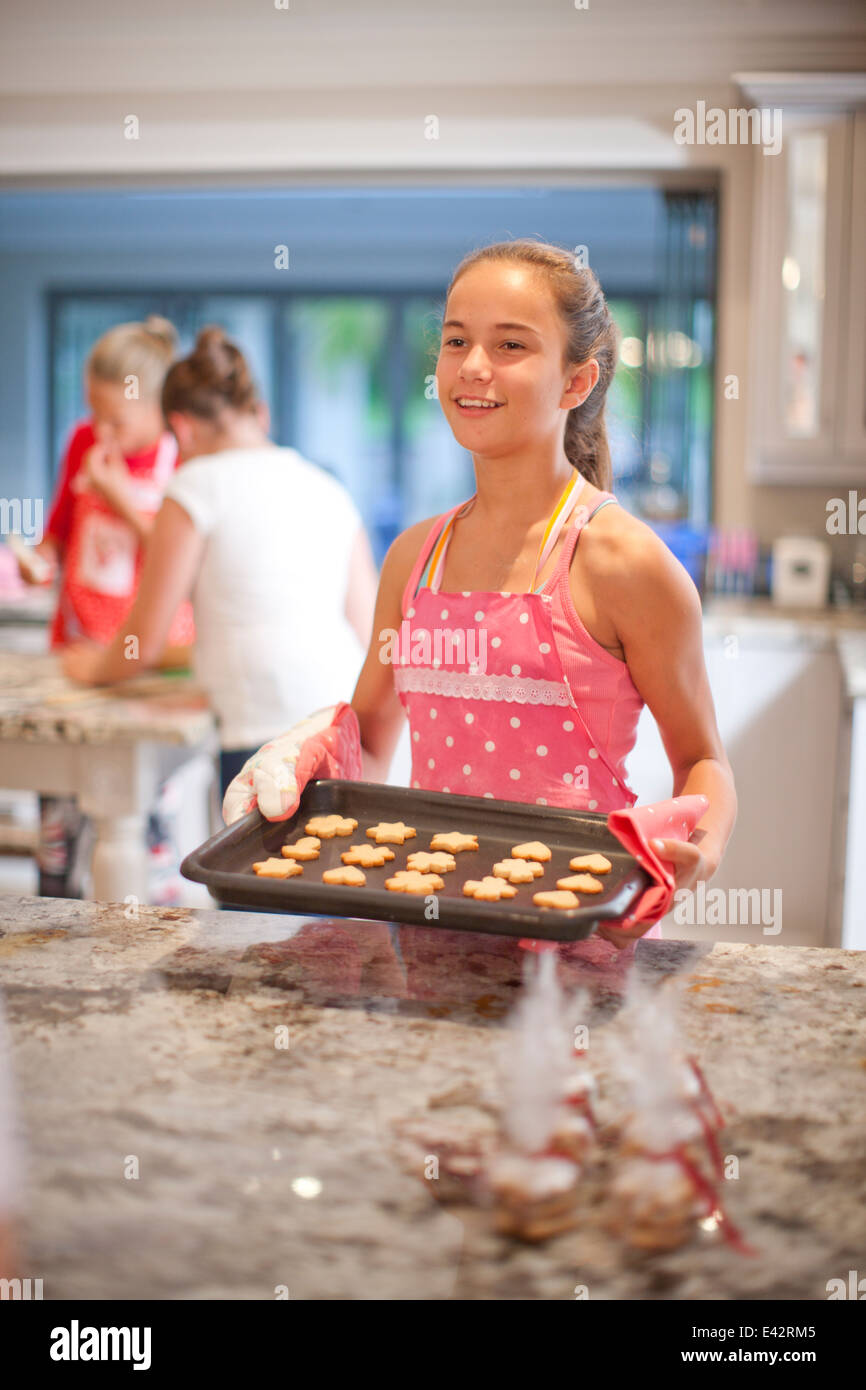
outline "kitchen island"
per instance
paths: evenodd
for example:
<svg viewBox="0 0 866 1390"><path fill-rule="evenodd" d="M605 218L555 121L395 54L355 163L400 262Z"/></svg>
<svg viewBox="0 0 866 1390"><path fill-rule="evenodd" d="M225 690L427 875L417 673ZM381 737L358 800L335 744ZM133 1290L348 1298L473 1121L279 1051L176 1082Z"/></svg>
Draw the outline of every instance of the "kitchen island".
<svg viewBox="0 0 866 1390"><path fill-rule="evenodd" d="M704 1230L682 1249L656 1256L634 1252L600 1227L588 1199L579 1228L533 1247L494 1234L489 1213L478 1206L442 1206L421 1174L408 1172L396 1141L401 1125L484 1127L496 1078L505 1017L519 991L524 951L508 938L332 919L0 898L0 991L25 1142L21 1146L21 1275L43 1279L45 1299L275 1299L575 1299L577 1290L591 1299L827 1299L827 1282L864 1267L866 1252L866 954L835 949L647 940L608 971L583 968L576 948L559 948L561 980L591 989L589 1061L600 1080L600 1118L613 1114L607 1062L626 979L633 968L659 989L682 981L682 1027L727 1121L721 1152L736 1157L740 1176L723 1184L726 1207L758 1253L744 1256ZM599 1175L587 1169L587 1193L597 1191Z"/></svg>
<svg viewBox="0 0 866 1390"><path fill-rule="evenodd" d="M212 759L217 747L216 724L204 692L189 674L154 672L114 687L84 687L65 678L58 654L0 651L0 789L74 796L95 827L92 862L93 894L97 900L148 899L147 817L163 780L201 758ZM199 808L202 825L208 824L205 804Z"/></svg>

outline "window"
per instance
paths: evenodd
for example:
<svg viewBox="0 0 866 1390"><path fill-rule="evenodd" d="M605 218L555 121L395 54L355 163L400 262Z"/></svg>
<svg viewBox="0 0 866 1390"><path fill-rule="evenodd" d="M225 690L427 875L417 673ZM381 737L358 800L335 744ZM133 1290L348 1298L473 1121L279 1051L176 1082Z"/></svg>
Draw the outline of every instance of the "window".
<svg viewBox="0 0 866 1390"><path fill-rule="evenodd" d="M271 412L272 434L343 480L365 518L379 559L396 532L420 518L441 512L473 491L472 459L455 442L436 399L433 379L446 274L435 273L432 285L365 288L345 257L340 268L348 281L322 289L223 288L54 291L50 296L52 479L72 425L85 414L82 367L95 338L115 323L159 313L173 320L186 353L203 324L219 322L244 350ZM471 246L528 232L567 245L562 227L580 227L569 240L600 253L597 269L622 336L620 363L608 397L607 418L617 495L626 507L654 523L710 521L715 305L716 202L714 193L665 193L657 189L533 190L536 202L514 189L495 191L500 202L532 213L501 212L509 221L481 220L482 197L465 219L468 241L444 262L451 266ZM434 189L420 213L411 213L409 196L401 232L411 239L410 216L417 216L417 237L443 238L442 226L460 225L459 200L452 189L433 219ZM397 223L393 194L388 218Z"/></svg>

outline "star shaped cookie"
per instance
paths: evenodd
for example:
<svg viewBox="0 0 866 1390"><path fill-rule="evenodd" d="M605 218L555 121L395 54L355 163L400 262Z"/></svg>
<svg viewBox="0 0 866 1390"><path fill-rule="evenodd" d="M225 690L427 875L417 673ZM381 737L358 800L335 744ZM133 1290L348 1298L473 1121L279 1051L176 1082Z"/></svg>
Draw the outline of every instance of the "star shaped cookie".
<svg viewBox="0 0 866 1390"><path fill-rule="evenodd" d="M489 901L494 902L504 898L511 898L516 895L517 889L513 887L501 877L486 876L480 880L467 880L464 884L463 891L464 895L482 901Z"/></svg>
<svg viewBox="0 0 866 1390"><path fill-rule="evenodd" d="M519 884L531 882L537 877L542 875L544 871L541 864L534 861L517 858L508 858L493 864L493 875L502 878L512 884Z"/></svg>
<svg viewBox="0 0 866 1390"><path fill-rule="evenodd" d="M271 857L264 861L258 861L253 864L253 869L258 876L285 879L302 874L303 870L301 864L289 859Z"/></svg>
<svg viewBox="0 0 866 1390"><path fill-rule="evenodd" d="M541 862L548 862L552 856L552 852L549 847L541 842L534 841L521 844L514 846L511 852L513 858Z"/></svg>
<svg viewBox="0 0 866 1390"><path fill-rule="evenodd" d="M478 839L476 834L465 834L458 832L441 832L435 834L431 841L431 849L435 851L445 851L453 855L462 851L478 851Z"/></svg>
<svg viewBox="0 0 866 1390"><path fill-rule="evenodd" d="M320 855L321 842L318 837L308 836L300 839L293 844L282 845L281 853L286 858L304 861L316 859Z"/></svg>
<svg viewBox="0 0 866 1390"><path fill-rule="evenodd" d="M351 834L357 827L358 823L355 819L342 817L335 814L315 817L306 823L305 828L307 835L328 839L337 836L343 836Z"/></svg>
<svg viewBox="0 0 866 1390"><path fill-rule="evenodd" d="M570 868L575 871L583 871L593 874L605 874L610 872L612 865L610 860L599 852L575 857L570 860Z"/></svg>
<svg viewBox="0 0 866 1390"><path fill-rule="evenodd" d="M401 822L389 823L381 822L377 825L370 828L366 831L367 836L372 839L378 844L395 844L402 845L406 839L416 837L416 829Z"/></svg>
<svg viewBox="0 0 866 1390"><path fill-rule="evenodd" d="M341 859L345 865L357 865L366 868L381 867L385 862L395 859L394 852L385 846L376 846L365 843L360 845L351 845L349 849L341 854Z"/></svg>
<svg viewBox="0 0 866 1390"><path fill-rule="evenodd" d="M385 887L391 891L426 895L444 887L444 880L436 874L423 874L417 871L409 870L400 870L385 881Z"/></svg>
<svg viewBox="0 0 866 1390"><path fill-rule="evenodd" d="M578 893L591 894L603 892L603 884L597 879L588 874L578 874L562 878L557 880L557 888Z"/></svg>
<svg viewBox="0 0 866 1390"><path fill-rule="evenodd" d="M533 902L536 906L564 910L579 907L579 898L571 891L551 891L536 892L533 896Z"/></svg>
<svg viewBox="0 0 866 1390"><path fill-rule="evenodd" d="M436 873L440 874L452 871L456 868L456 860L452 854L441 852L432 853L420 851L410 854L407 858L407 869L425 873Z"/></svg>
<svg viewBox="0 0 866 1390"><path fill-rule="evenodd" d="M366 876L359 868L345 866L347 867L336 867L323 872L322 879L323 883L353 886L362 886L366 884Z"/></svg>

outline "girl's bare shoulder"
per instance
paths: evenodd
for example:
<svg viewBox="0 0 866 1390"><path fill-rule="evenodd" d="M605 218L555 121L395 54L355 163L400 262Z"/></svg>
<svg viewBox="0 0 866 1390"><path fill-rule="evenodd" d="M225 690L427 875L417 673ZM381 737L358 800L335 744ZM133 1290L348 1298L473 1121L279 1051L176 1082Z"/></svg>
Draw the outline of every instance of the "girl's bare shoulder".
<svg viewBox="0 0 866 1390"><path fill-rule="evenodd" d="M380 584L401 593L407 582L424 543L438 517L433 516L413 524L395 538L384 557Z"/></svg>
<svg viewBox="0 0 866 1390"><path fill-rule="evenodd" d="M576 551L583 574L610 598L625 594L632 600L642 588L646 599L676 596L683 602L699 601L697 591L687 571L651 527L619 505L604 506L584 527Z"/></svg>

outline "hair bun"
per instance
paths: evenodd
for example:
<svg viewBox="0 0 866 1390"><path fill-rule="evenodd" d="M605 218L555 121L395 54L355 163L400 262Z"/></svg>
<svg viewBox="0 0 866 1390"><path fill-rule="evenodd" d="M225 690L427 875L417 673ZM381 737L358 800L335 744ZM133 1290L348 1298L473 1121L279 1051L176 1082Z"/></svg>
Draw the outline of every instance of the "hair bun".
<svg viewBox="0 0 866 1390"><path fill-rule="evenodd" d="M147 317L143 326L147 332L158 339L173 354L177 346L178 340L177 333L172 323L164 317L152 314Z"/></svg>
<svg viewBox="0 0 866 1390"><path fill-rule="evenodd" d="M227 407L241 411L252 411L257 407L258 395L247 364L241 351L220 325L205 325L198 333L194 347L188 358L177 364L167 378L163 396L163 408L166 414L173 410L186 410L203 418L214 418L222 408Z"/></svg>

